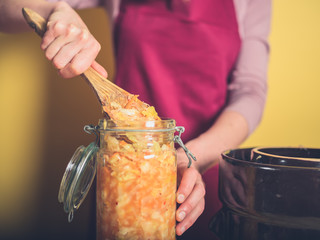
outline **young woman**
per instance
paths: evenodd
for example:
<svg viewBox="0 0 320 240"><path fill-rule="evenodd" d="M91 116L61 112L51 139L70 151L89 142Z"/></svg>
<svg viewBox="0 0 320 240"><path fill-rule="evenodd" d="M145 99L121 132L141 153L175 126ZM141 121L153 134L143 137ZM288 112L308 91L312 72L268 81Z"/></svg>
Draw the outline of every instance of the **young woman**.
<svg viewBox="0 0 320 240"><path fill-rule="evenodd" d="M262 116L267 90L267 70L269 50L268 39L271 10L271 0L242 0L238 1L226 0L124 0L68 0L64 1L22 0L0 0L0 31L17 32L29 29L21 15L21 7L29 7L39 13L48 20L47 31L42 40L41 47L63 77L70 78L80 74L91 66L103 75L107 76L105 69L94 61L101 47L74 9L98 6L104 6L112 19L116 57L116 83L130 92L140 95L140 99L155 107L160 116L174 118L177 124L186 128L183 139L189 149L198 158L191 168L187 168L187 159L182 149L178 149L178 168L180 183L177 193L177 202L181 204L176 211L177 222L176 233L186 239L211 239L215 236L207 229L210 218L222 207L218 197L218 162L222 151L239 146L256 127Z"/></svg>

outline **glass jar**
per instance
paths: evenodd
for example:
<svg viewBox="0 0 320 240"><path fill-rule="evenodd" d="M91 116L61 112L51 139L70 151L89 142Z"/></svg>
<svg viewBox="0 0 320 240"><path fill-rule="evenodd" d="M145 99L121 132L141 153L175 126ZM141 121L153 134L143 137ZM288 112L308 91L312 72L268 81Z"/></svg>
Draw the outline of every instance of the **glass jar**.
<svg viewBox="0 0 320 240"><path fill-rule="evenodd" d="M194 156L190 153L181 140L181 135L184 131L184 127L176 127L174 119L169 119L149 121L129 121L123 122L101 119L98 126L87 125L84 130L89 133L95 133L97 137L96 142L90 144L86 148L82 146L78 148L68 165L62 180L59 193L59 201L63 203L65 212L69 213L69 223L73 218L73 212L79 208L89 189L97 171L97 179L96 198L97 239L108 239L113 240L124 239L128 240L137 239L142 240L147 239L168 240L175 239L175 223L177 176L176 153L174 143L178 143L185 151L189 159L189 167ZM175 135L176 130L179 134Z"/></svg>
<svg viewBox="0 0 320 240"><path fill-rule="evenodd" d="M112 120L100 121L100 150L98 154L97 167L97 239L161 239L166 240L175 239L175 218L176 202L175 198L176 186L176 156L174 144L175 120L150 121L118 122L116 126Z"/></svg>

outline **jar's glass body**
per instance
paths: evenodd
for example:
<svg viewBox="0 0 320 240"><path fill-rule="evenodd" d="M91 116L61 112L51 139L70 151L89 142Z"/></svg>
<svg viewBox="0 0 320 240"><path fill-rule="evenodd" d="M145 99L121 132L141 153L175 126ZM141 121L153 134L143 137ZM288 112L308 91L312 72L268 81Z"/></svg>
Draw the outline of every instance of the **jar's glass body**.
<svg viewBox="0 0 320 240"><path fill-rule="evenodd" d="M100 129L100 149L98 154L97 177L97 239L124 239L128 240L135 239L139 240L150 239L159 239L168 240L175 239L175 230L176 190L176 156L173 139L174 137L175 120L167 120L128 122L115 124L108 120L100 121L99 125Z"/></svg>

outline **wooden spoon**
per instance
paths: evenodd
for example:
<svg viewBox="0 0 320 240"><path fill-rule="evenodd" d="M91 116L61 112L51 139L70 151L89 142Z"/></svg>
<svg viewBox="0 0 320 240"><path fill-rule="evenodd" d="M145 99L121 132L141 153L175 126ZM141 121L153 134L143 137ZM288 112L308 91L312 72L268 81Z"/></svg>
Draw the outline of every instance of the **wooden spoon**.
<svg viewBox="0 0 320 240"><path fill-rule="evenodd" d="M102 76L95 70L90 66L81 76L86 80L94 91L100 103L103 107L103 109L107 115L107 117L112 118L112 112L111 114L112 107L112 103L118 104L124 108L130 101L134 96L134 95L126 91ZM23 8L22 11L24 17L29 26L34 29L37 34L42 37L46 31L47 23L45 19L37 13L32 10L27 8ZM136 98L135 101L136 103L135 108L140 112L150 106Z"/></svg>

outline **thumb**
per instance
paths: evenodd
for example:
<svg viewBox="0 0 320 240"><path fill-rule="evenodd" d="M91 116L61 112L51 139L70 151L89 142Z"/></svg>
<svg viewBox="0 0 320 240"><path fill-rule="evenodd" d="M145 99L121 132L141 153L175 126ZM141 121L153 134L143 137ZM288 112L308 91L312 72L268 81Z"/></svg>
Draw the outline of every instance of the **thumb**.
<svg viewBox="0 0 320 240"><path fill-rule="evenodd" d="M99 74L106 78L108 77L108 74L104 67L102 67L99 63L98 64L95 60L91 65L92 68L96 70Z"/></svg>

